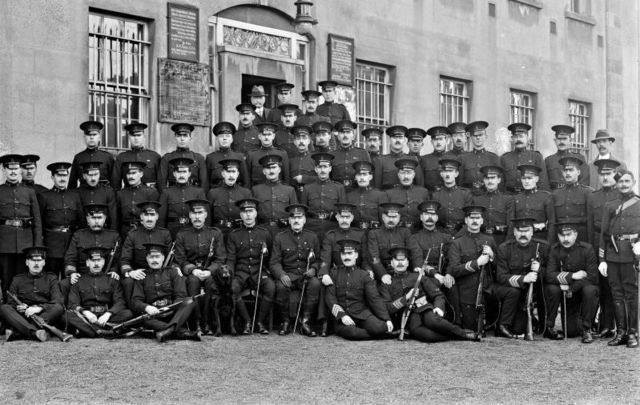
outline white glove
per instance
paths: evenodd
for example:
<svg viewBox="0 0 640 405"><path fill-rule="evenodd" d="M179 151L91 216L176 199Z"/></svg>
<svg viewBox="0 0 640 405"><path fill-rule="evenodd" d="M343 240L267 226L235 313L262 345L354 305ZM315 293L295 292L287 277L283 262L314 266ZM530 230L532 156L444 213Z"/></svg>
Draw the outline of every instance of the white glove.
<svg viewBox="0 0 640 405"><path fill-rule="evenodd" d="M478 257L477 262L478 266L482 266L486 265L489 261L490 257L487 255L483 253Z"/></svg>
<svg viewBox="0 0 640 405"><path fill-rule="evenodd" d="M433 309L434 314L438 315L439 317L443 317L444 315L444 311L441 309L437 307Z"/></svg>
<svg viewBox="0 0 640 405"><path fill-rule="evenodd" d="M342 317L342 323L347 326L351 326L355 325L355 323L351 317L347 315L346 315Z"/></svg>
<svg viewBox="0 0 640 405"><path fill-rule="evenodd" d="M601 262L598 267L598 269L600 273L603 277L607 277L608 266L607 262Z"/></svg>
<svg viewBox="0 0 640 405"><path fill-rule="evenodd" d="M385 285L390 285L391 283L391 276L388 274L384 275L383 275L381 279L382 283L387 284Z"/></svg>
<svg viewBox="0 0 640 405"><path fill-rule="evenodd" d="M324 274L326 275L323 275L321 280L323 285L326 286L334 285L333 284L333 282L331 278L328 274Z"/></svg>

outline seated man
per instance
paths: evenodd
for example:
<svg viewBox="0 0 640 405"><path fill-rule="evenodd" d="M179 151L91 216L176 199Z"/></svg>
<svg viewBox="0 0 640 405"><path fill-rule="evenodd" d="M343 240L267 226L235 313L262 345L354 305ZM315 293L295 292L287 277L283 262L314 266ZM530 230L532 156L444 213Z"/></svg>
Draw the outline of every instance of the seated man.
<svg viewBox="0 0 640 405"><path fill-rule="evenodd" d="M127 310L122 288L119 282L103 272L105 260L109 253L109 249L102 247L89 247L84 252L87 257L86 264L89 270L88 274L78 280L70 289L68 302L67 321L81 335L93 338L97 336L108 334L105 327L109 321L116 323L123 322L133 317L132 311Z"/></svg>
<svg viewBox="0 0 640 405"><path fill-rule="evenodd" d="M583 343L592 343L591 326L597 309L598 295L598 265L597 258L592 246L585 242L577 241L578 233L578 224L568 221L556 222L558 241L551 247L545 280L544 292L547 308L546 329L543 335L550 339L563 339L554 327L560 302L564 293L567 299L567 308L563 309L566 322L565 335L569 337L577 336L581 331ZM580 319L583 325L577 325Z"/></svg>
<svg viewBox="0 0 640 405"><path fill-rule="evenodd" d="M179 274L178 270L171 267L163 268L166 248L163 244L146 243L148 269L144 270L148 276L141 280L137 280L135 284L132 299L132 310L138 314L148 314L151 318L143 320L143 326L156 331L155 336L158 341L162 343L174 334L178 337L200 341L201 337L199 331L187 332L183 327L198 303L191 298L187 294L184 278ZM168 311L162 308L178 302L182 303Z"/></svg>
<svg viewBox="0 0 640 405"><path fill-rule="evenodd" d="M469 330L464 330L460 326L455 325L444 319L445 307L445 298L432 277L422 277L420 283L416 285L420 273L412 272L407 272L409 265L409 250L404 247L393 247L389 254L391 256L392 280L390 285L380 284L380 294L385 302L388 311L396 327L400 326L403 313L411 298L414 293L416 298L408 322L409 335L414 338L426 342L437 342L452 339L480 341L480 335ZM412 291L417 287L417 292Z"/></svg>
<svg viewBox="0 0 640 405"><path fill-rule="evenodd" d="M331 312L335 319L334 329L336 334L350 340L365 340L383 337L393 331L393 325L385 304L378 291L374 281L367 272L356 265L361 245L358 240L343 239L338 242L341 250L341 265L330 270L329 275L334 283L327 286L326 297L327 307Z"/></svg>
<svg viewBox="0 0 640 405"><path fill-rule="evenodd" d="M35 339L43 342L48 339L48 332L35 325L34 321L30 319L33 315L38 315L46 322L50 324L59 320L64 311L62 299L57 280L57 276L51 273L43 273L46 259L47 247L34 246L22 250L26 257L25 261L29 272L19 274L14 277L9 289L10 293L14 294L23 304L19 304L11 297L7 297L7 304L0 305L0 317L7 326L6 335L6 341L15 340L18 336Z"/></svg>

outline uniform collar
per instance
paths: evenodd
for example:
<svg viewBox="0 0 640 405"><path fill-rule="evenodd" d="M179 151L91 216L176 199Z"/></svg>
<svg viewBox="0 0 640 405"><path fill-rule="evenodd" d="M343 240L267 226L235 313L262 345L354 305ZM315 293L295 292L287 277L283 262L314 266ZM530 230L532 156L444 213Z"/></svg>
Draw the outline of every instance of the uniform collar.
<svg viewBox="0 0 640 405"><path fill-rule="evenodd" d="M189 152L190 150L190 148L176 147L176 152Z"/></svg>

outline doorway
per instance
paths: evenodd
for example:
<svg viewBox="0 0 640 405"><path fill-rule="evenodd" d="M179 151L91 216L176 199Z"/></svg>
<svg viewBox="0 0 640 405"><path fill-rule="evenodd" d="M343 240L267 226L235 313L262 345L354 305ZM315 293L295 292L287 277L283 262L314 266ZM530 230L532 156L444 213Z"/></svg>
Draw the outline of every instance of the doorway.
<svg viewBox="0 0 640 405"><path fill-rule="evenodd" d="M241 98L243 102L250 103L250 97L249 95L254 85L262 85L267 94L264 108L274 108L277 104L277 97L275 89L275 85L281 83L285 83L285 80L246 74L242 74Z"/></svg>

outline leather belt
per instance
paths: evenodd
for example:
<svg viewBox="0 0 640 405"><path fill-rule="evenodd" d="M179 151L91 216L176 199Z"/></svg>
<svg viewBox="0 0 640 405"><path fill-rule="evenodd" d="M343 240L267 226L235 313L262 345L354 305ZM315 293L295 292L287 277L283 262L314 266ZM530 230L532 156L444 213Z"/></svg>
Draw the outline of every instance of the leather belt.
<svg viewBox="0 0 640 405"><path fill-rule="evenodd" d="M353 185L353 180L348 179L344 179L343 181L342 179L342 184L346 187L351 187L352 183Z"/></svg>
<svg viewBox="0 0 640 405"><path fill-rule="evenodd" d="M46 228L46 231L53 232L57 232L66 233L71 231L71 228L68 226L59 226L51 228Z"/></svg>
<svg viewBox="0 0 640 405"><path fill-rule="evenodd" d="M287 227L289 224L287 219L279 219L277 220L271 220L267 222L269 226L276 226L283 227Z"/></svg>
<svg viewBox="0 0 640 405"><path fill-rule="evenodd" d="M14 219L10 219L2 220L1 224L8 226L19 228L25 228L30 227L32 223L32 219L30 218L20 219L16 218Z"/></svg>
<svg viewBox="0 0 640 405"><path fill-rule="evenodd" d="M551 189L553 190L565 188L565 183L557 182L552 182L550 185Z"/></svg>
<svg viewBox="0 0 640 405"><path fill-rule="evenodd" d="M357 223L357 227L361 229L377 229L381 226L379 221L375 221L371 220L373 221L360 221Z"/></svg>
<svg viewBox="0 0 640 405"><path fill-rule="evenodd" d="M314 212L314 217L318 219L323 220L330 219L333 215L333 213L331 212L324 211Z"/></svg>
<svg viewBox="0 0 640 405"><path fill-rule="evenodd" d="M189 218L187 217L178 217L176 218L168 218L167 221L168 222L170 223L177 222L182 225L185 225L189 223Z"/></svg>
<svg viewBox="0 0 640 405"><path fill-rule="evenodd" d="M225 228L229 228L229 229L238 227L241 220L235 219L217 219L213 221L215 226L219 226Z"/></svg>
<svg viewBox="0 0 640 405"><path fill-rule="evenodd" d="M168 305L172 304L173 301L171 299L167 298L165 299L161 299L157 300L152 303L152 306L159 307L167 306Z"/></svg>
<svg viewBox="0 0 640 405"><path fill-rule="evenodd" d="M499 235L501 234L505 234L507 230L507 226L506 225L498 226L500 225L493 227L487 227L484 232L487 234L495 234Z"/></svg>
<svg viewBox="0 0 640 405"><path fill-rule="evenodd" d="M108 312L108 306L91 306L90 308L89 306L89 311L93 313L103 313Z"/></svg>
<svg viewBox="0 0 640 405"><path fill-rule="evenodd" d="M611 235L617 240L630 240L630 241L638 238L640 234L636 233L634 234L629 234Z"/></svg>

